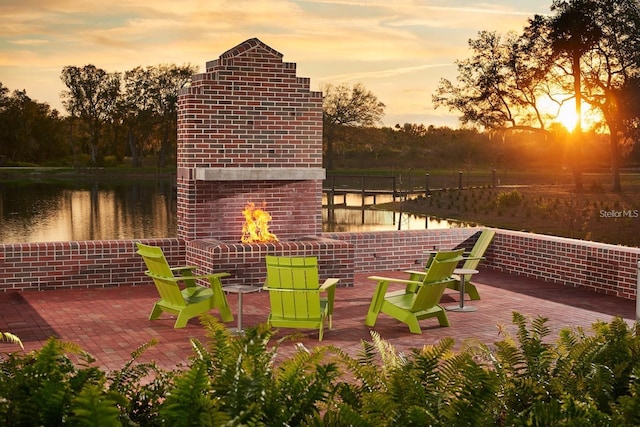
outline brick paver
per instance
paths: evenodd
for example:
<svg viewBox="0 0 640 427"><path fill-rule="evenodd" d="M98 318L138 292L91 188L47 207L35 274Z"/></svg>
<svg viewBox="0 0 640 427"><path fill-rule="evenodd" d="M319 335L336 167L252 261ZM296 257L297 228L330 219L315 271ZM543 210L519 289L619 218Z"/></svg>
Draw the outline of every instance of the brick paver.
<svg viewBox="0 0 640 427"><path fill-rule="evenodd" d="M370 330L374 329L400 351L436 343L444 337L453 337L458 347L472 338L489 344L500 339L499 328L515 331L511 322L512 312L517 311L531 318L538 316L548 317L554 338L562 327L582 327L587 329L598 320L609 321L615 316L621 316L631 324L635 319L636 301L628 300L484 269L474 278L482 299L478 301L466 301L479 309L475 312L448 312L451 327L440 327L435 318L421 321L422 335L411 334L407 326L381 313L374 328L365 327L364 320L376 282L366 279L368 275L401 275L396 272L379 272L355 276L355 286L337 288L333 330L326 331L322 344L338 346L353 355L358 355L363 340L370 340ZM184 329L173 329L174 317L164 313L159 320L149 321L148 316L154 301L158 298L154 285L98 289L57 290L37 292L14 292L0 293L0 331L14 333L22 339L26 350L39 349L52 334L63 340L77 343L96 358L96 364L106 370L120 369L136 348L155 337L160 343L145 352L141 360L155 360L161 367L172 368L184 363L192 353L189 338L205 341L204 331L197 319L192 319ZM268 296L264 291L244 295L243 324L248 327L265 321L268 313ZM318 344L317 331L301 331L280 329L275 339L294 332L302 332L300 340L281 343L280 354L284 358L293 351L296 342L300 342L309 348ZM458 292L447 290L442 300L444 306L458 303ZM228 298L235 317L237 308L237 295L229 293ZM0 351L7 352L20 349L12 344L0 342ZM235 320L227 325L234 328Z"/></svg>

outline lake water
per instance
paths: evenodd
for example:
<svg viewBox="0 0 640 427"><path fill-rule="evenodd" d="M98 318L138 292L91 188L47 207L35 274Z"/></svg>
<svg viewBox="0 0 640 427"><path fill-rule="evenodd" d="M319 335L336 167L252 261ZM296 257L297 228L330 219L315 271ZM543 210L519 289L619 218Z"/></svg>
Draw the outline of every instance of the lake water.
<svg viewBox="0 0 640 427"><path fill-rule="evenodd" d="M47 183L0 183L0 244L57 241L104 240L125 240L141 238L160 238L177 236L175 191L169 181L151 181L147 180L124 183L83 183L79 182ZM465 226L454 222L387 211L360 209L361 199L359 195L347 198L347 207L338 207L332 210L323 207L323 231L367 231L451 228ZM377 202L382 203L390 200L378 198Z"/></svg>

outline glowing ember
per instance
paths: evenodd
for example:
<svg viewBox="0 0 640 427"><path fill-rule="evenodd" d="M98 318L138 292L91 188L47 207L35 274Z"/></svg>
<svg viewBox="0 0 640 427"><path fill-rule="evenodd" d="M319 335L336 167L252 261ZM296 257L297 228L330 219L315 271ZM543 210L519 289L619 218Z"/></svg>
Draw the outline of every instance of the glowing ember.
<svg viewBox="0 0 640 427"><path fill-rule="evenodd" d="M259 243L278 242L277 236L269 231L269 222L272 218L270 214L263 209L256 208L254 203L248 203L243 211L243 214L245 218L245 223L242 228L242 243ZM263 203L263 208L265 207L265 203Z"/></svg>

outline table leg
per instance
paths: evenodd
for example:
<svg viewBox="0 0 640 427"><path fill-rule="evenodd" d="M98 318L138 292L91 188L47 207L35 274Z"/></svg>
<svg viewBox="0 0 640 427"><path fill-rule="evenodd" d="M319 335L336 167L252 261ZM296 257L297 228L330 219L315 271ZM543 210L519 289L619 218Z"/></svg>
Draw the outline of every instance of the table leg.
<svg viewBox="0 0 640 427"><path fill-rule="evenodd" d="M451 306L445 307L447 311L468 312L472 312L477 311L477 308L472 306L464 306L465 289L466 277L464 274L460 274L460 278L459 287L460 294L459 298L460 298L458 306Z"/></svg>
<svg viewBox="0 0 640 427"><path fill-rule="evenodd" d="M465 281L465 276L466 275L462 274L460 275L459 288L460 297L459 302L459 308L460 310L464 310L464 305L465 287L466 279Z"/></svg>
<svg viewBox="0 0 640 427"><path fill-rule="evenodd" d="M243 331L242 326L242 322L243 302L243 292L239 292L238 295L238 299L237 328L237 332L240 333Z"/></svg>

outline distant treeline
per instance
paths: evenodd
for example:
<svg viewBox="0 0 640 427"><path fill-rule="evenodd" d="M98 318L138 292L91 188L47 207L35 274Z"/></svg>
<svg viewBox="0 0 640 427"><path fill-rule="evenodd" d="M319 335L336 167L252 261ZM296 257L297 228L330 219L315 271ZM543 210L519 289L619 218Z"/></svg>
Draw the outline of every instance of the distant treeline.
<svg viewBox="0 0 640 427"><path fill-rule="evenodd" d="M495 136L489 133L483 133L473 129L457 129L409 124L403 126L397 125L393 128L344 128L340 144L335 144L334 169L362 169L425 170L448 169L470 170L482 168L564 168L571 164L570 151L568 146L566 133L512 132ZM593 133L584 133L582 141L583 164L587 170L608 168L609 136ZM623 154L623 166L634 166L640 164L640 148L637 143L634 147L629 147Z"/></svg>
<svg viewBox="0 0 640 427"><path fill-rule="evenodd" d="M468 129L455 129L414 124L405 124L392 127L355 127L343 126L334 144L334 169L360 169L419 170L453 168L464 170L483 168L543 167L558 168L569 163L564 135L545 134L526 132L512 132L503 137ZM147 142L139 145L138 160L133 163L131 147L132 132L123 121L106 121L100 128L100 150L94 164L91 151L91 131L76 118L64 116L47 104L32 100L24 90L10 91L0 83L0 166L110 166L121 165L140 166L144 157L157 159L162 141L153 135L161 128L159 122L151 120L139 122L138 135ZM608 168L608 137L596 134L584 134L582 143L585 167ZM634 147L629 147L624 154L623 166L640 165L640 147ZM171 126L171 136L167 139L170 147L167 153L166 167L175 165L175 128ZM177 118L173 117L168 121L173 125ZM115 117L126 117L123 112Z"/></svg>

